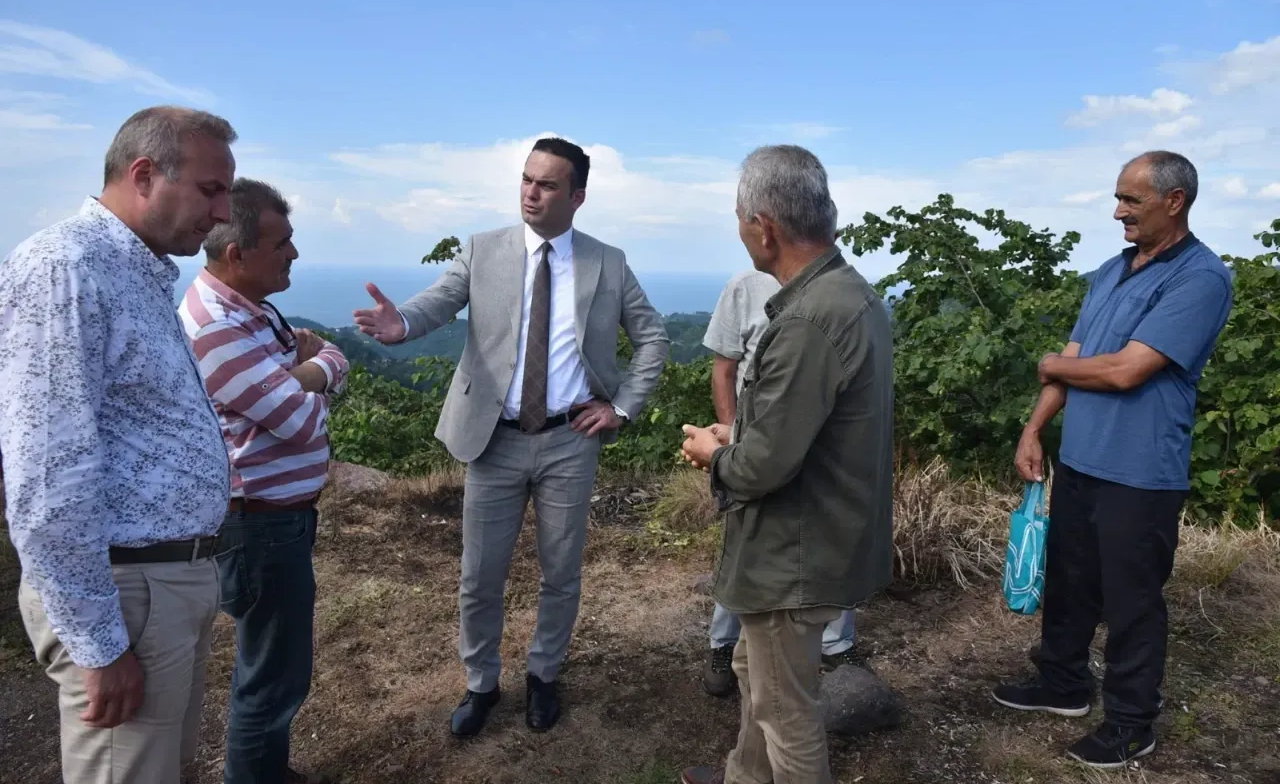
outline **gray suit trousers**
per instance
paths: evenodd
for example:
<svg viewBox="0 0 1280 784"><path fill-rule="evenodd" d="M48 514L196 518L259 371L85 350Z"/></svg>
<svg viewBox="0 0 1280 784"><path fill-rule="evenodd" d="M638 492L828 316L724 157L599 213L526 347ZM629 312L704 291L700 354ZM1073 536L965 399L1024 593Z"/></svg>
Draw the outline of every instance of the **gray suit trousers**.
<svg viewBox="0 0 1280 784"><path fill-rule="evenodd" d="M501 669L500 647L504 623L504 596L510 565L528 501L532 497L536 520L536 542L542 573L536 627L527 660L527 671L545 682L554 681L568 649L580 602L582 554L601 445L599 436L585 437L566 424L532 436L499 424L484 452L468 465L465 483L460 601L459 653L467 672L468 690L485 693L498 686Z"/></svg>

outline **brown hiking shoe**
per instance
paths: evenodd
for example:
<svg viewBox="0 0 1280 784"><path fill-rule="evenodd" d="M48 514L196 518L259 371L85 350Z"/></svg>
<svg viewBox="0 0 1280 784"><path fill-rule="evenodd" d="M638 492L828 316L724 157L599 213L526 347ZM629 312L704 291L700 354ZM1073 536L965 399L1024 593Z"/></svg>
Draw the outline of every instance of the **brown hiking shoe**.
<svg viewBox="0 0 1280 784"><path fill-rule="evenodd" d="M682 784L724 784L725 772L723 769L714 769L709 766L698 766L685 769L682 774L681 780Z"/></svg>
<svg viewBox="0 0 1280 784"><path fill-rule="evenodd" d="M702 679L704 690L713 696L722 697L730 695L737 688L737 678L732 669L732 664L734 645L727 645L711 649L707 659L704 665Z"/></svg>

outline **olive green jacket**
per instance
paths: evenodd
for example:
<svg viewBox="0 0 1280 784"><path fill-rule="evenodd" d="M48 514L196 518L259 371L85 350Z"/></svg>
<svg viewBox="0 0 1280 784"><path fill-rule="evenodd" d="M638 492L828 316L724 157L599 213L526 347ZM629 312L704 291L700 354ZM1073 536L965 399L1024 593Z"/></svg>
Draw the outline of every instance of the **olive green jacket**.
<svg viewBox="0 0 1280 784"><path fill-rule="evenodd" d="M738 614L821 606L849 607L886 587L892 578L893 394L893 350L889 315L877 293L834 247L803 270L765 304L770 323L760 339L738 400L735 443L716 450L710 466L711 490L726 517L723 548L712 591L721 605Z"/></svg>

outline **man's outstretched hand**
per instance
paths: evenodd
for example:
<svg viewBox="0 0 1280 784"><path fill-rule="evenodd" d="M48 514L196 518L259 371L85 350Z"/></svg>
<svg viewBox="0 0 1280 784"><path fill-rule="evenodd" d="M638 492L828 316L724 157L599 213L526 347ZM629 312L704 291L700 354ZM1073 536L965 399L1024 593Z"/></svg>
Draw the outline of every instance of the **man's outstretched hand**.
<svg viewBox="0 0 1280 784"><path fill-rule="evenodd" d="M372 283L367 283L366 289L376 304L372 309L364 309L353 311L354 321L360 331L384 344L394 344L404 339L406 333L404 323L396 306Z"/></svg>

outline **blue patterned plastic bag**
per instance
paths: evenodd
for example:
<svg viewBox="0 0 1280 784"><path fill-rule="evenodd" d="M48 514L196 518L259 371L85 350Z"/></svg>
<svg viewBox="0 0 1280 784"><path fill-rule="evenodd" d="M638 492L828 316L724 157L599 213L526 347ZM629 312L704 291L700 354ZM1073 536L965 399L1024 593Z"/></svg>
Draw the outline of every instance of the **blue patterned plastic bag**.
<svg viewBox="0 0 1280 784"><path fill-rule="evenodd" d="M1042 482L1027 483L1022 505L1011 514L1010 531L1003 582L1003 590L1008 607L1015 612L1026 615L1033 615L1039 607L1043 591L1046 541L1049 519L1045 511L1045 488Z"/></svg>

